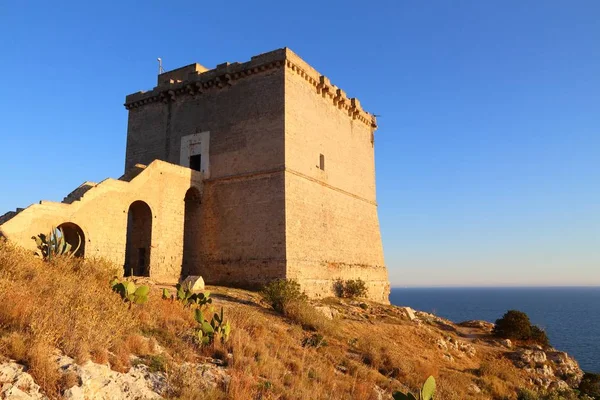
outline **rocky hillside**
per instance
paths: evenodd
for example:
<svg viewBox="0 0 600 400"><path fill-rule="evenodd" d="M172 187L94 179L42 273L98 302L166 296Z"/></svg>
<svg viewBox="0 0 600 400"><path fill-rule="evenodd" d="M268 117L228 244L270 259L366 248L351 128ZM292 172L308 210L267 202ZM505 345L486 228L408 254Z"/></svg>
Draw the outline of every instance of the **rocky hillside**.
<svg viewBox="0 0 600 400"><path fill-rule="evenodd" d="M111 266L99 261L61 260L48 264L4 243L0 243L0 398L19 399L134 399L157 398L214 399L391 399L394 390L415 391L429 375L434 375L438 385L437 399L516 399L520 390L531 390L528 396L562 392L565 399L576 398L573 391L583 374L575 361L565 353L549 348L497 339L491 335L492 324L480 320L456 324L433 315L406 308L336 298L307 302L285 317L277 313L254 292L218 287L207 287L213 302L202 307L206 316L222 309L232 328L227 341L203 345L198 338L198 324L194 318L194 306L186 307L178 301L161 299L162 287L146 281L152 287L147 303L128 305L110 289Z"/></svg>

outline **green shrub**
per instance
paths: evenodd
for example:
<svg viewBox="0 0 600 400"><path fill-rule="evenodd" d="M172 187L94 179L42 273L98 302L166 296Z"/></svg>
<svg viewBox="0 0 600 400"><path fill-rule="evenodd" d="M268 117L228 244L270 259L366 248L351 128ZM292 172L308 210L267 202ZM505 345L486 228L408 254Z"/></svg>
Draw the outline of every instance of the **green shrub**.
<svg viewBox="0 0 600 400"><path fill-rule="evenodd" d="M368 291L365 282L359 278L355 280L346 280L346 281L339 279L334 282L333 288L334 292L337 297L352 298L357 298L366 297Z"/></svg>
<svg viewBox="0 0 600 400"><path fill-rule="evenodd" d="M528 316L523 312L515 310L510 310L501 318L496 320L494 329L493 330L494 335L503 338L522 340L528 340L531 336L531 323Z"/></svg>
<svg viewBox="0 0 600 400"><path fill-rule="evenodd" d="M345 283L344 292L344 296L348 298L359 298L367 296L367 288L365 282L360 279L354 280L347 280Z"/></svg>
<svg viewBox="0 0 600 400"><path fill-rule="evenodd" d="M590 373L586 372L583 377L579 385L579 389L581 393L589 396L596 399L600 399L600 374Z"/></svg>
<svg viewBox="0 0 600 400"><path fill-rule="evenodd" d="M134 365L144 365L148 366L150 372L166 372L167 368L168 361L166 357L160 353L156 355L147 355L139 358L132 363Z"/></svg>
<svg viewBox="0 0 600 400"><path fill-rule="evenodd" d="M500 319L496 320L493 334L498 337L515 340L532 341L545 347L550 345L546 332L537 326L531 324L529 317L523 312L516 310L508 310Z"/></svg>
<svg viewBox="0 0 600 400"><path fill-rule="evenodd" d="M301 290L300 284L293 280L275 280L264 286L261 292L263 299L270 304L276 312L286 315L288 307L296 303L306 301L307 297Z"/></svg>
<svg viewBox="0 0 600 400"><path fill-rule="evenodd" d="M532 324L531 329L531 340L543 346L544 347L546 347L550 345L548 336L547 336L546 332L537 326Z"/></svg>
<svg viewBox="0 0 600 400"><path fill-rule="evenodd" d="M539 400L539 398L538 394L530 390L526 389L520 389L518 393L517 400Z"/></svg>

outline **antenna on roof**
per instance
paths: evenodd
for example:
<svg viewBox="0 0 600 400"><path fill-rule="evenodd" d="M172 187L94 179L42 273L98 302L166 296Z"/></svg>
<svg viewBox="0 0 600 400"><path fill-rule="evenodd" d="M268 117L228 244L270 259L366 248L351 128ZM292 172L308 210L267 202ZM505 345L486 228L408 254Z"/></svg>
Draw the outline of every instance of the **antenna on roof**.
<svg viewBox="0 0 600 400"><path fill-rule="evenodd" d="M162 66L162 59L160 57L158 58L157 59L159 65L158 66L158 73L159 75L165 72Z"/></svg>

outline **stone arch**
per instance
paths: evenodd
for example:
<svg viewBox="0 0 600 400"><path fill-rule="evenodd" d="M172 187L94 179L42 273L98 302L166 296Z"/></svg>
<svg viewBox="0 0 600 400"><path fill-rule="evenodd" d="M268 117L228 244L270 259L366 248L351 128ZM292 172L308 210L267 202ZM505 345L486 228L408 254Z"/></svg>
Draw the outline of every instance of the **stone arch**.
<svg viewBox="0 0 600 400"><path fill-rule="evenodd" d="M201 228L200 224L201 212L201 193L196 187L192 187L186 191L184 199L184 224L183 247L182 267L181 272L181 278L185 278L189 275L196 275L200 273L200 262L201 258L200 253Z"/></svg>
<svg viewBox="0 0 600 400"><path fill-rule="evenodd" d="M78 249L74 253L75 257L85 257L85 248L86 240L85 235L81 227L74 223L70 222L66 222L61 224L57 228L57 230L62 230L66 242L71 245L72 250Z"/></svg>
<svg viewBox="0 0 600 400"><path fill-rule="evenodd" d="M126 246L124 270L124 276L150 276L150 263L151 251L152 229L152 212L148 204L143 201L139 200L133 202L130 206L128 211L127 230Z"/></svg>

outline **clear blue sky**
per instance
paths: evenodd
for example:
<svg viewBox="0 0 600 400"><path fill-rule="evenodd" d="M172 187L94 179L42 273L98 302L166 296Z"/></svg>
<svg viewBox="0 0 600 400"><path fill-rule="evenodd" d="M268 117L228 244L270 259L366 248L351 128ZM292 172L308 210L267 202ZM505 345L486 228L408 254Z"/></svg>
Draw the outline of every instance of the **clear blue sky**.
<svg viewBox="0 0 600 400"><path fill-rule="evenodd" d="M0 71L2 79L0 102L0 213L44 199L59 200L83 181L117 177L123 172L127 113L122 105L126 94L155 86L157 57L162 57L166 70L196 62L211 68L222 62L246 61L253 55L287 45L371 112L381 115L376 135L377 193L386 260L393 285L600 285L600 2L596 1L326 1L178 2L174 1L32 2L9 0L0 5Z"/></svg>

